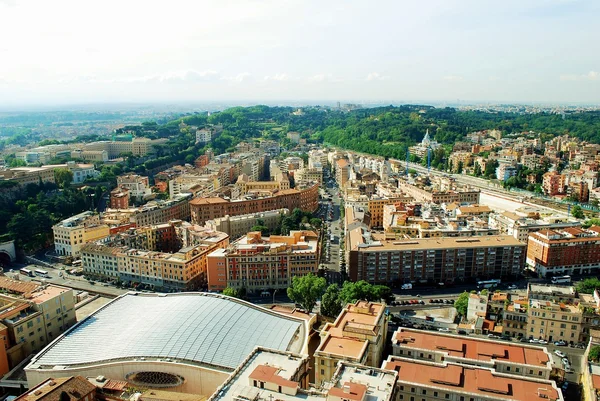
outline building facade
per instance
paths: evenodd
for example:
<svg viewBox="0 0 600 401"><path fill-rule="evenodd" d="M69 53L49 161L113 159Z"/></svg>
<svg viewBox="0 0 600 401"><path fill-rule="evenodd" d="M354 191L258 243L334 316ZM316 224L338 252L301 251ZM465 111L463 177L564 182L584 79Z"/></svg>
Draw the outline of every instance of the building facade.
<svg viewBox="0 0 600 401"><path fill-rule="evenodd" d="M80 251L84 244L104 238L108 237L110 233L110 229L108 225L101 223L99 216L87 211L64 220L53 226L55 252L59 255L68 256L79 256Z"/></svg>

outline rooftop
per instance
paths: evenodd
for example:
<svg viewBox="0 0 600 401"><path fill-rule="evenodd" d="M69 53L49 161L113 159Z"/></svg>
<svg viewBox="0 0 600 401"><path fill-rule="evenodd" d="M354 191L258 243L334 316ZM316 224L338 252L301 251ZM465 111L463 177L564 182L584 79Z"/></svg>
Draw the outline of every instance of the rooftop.
<svg viewBox="0 0 600 401"><path fill-rule="evenodd" d="M545 400L562 400L562 396L553 381L539 380L496 373L487 368L470 367L449 363L440 364L404 358L390 357L385 365L386 369L398 371L398 381L402 383L415 384L436 388L441 390L497 399L516 400Z"/></svg>
<svg viewBox="0 0 600 401"><path fill-rule="evenodd" d="M70 377L51 379L46 380L30 390L26 393L17 398L18 401L63 401L62 392L66 393L69 397L69 399L78 400L83 399L86 395L95 390L96 387L83 377L79 376Z"/></svg>
<svg viewBox="0 0 600 401"><path fill-rule="evenodd" d="M51 369L55 366L71 367L84 366L104 361L142 358L166 358L207 365L228 370L236 368L257 345L280 350L300 351L304 345L305 339L304 321L287 316L283 316L246 302L220 295L202 293L146 294L127 293L111 302L78 323L33 358L27 369Z"/></svg>
<svg viewBox="0 0 600 401"><path fill-rule="evenodd" d="M451 335L403 328L401 326L394 335L394 344L402 343L402 347L431 350L446 353L451 357L491 362L498 361L512 362L516 364L546 367L551 359L545 348L511 343L493 341L485 339L469 338L462 336Z"/></svg>
<svg viewBox="0 0 600 401"><path fill-rule="evenodd" d="M52 284L41 287L38 291L33 292L30 300L37 304L40 304L45 302L56 297L57 296L67 292L71 292L72 294L72 289L68 288L60 287Z"/></svg>
<svg viewBox="0 0 600 401"><path fill-rule="evenodd" d="M360 248L367 248L363 251L411 251L424 249L425 250L446 249L450 248L455 249L502 247L514 246L523 248L526 246L511 235L494 235L482 237L449 237L427 238L420 238L401 240L387 240L384 234L371 234L372 241L368 242L363 239L356 238L358 232L350 232L351 251Z"/></svg>

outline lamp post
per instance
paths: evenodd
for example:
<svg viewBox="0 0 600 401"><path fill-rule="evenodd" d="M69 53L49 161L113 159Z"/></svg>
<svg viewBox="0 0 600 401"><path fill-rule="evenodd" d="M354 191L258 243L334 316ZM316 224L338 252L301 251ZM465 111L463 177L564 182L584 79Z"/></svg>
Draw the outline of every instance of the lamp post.
<svg viewBox="0 0 600 401"><path fill-rule="evenodd" d="M273 294L273 304L275 304L275 295L277 291L277 289L274 289Z"/></svg>

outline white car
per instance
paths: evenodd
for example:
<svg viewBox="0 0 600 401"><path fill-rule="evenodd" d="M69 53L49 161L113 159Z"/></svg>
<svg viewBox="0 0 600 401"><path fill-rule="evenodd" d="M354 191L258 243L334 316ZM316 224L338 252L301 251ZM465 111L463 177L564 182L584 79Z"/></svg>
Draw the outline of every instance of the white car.
<svg viewBox="0 0 600 401"><path fill-rule="evenodd" d="M554 354L555 353L558 356L562 358L565 358L566 356L566 354L559 350L555 350Z"/></svg>
<svg viewBox="0 0 600 401"><path fill-rule="evenodd" d="M447 328L439 328L438 331L441 332L449 332L451 331Z"/></svg>
<svg viewBox="0 0 600 401"><path fill-rule="evenodd" d="M545 345L549 343L545 340L541 339L537 342L540 343L538 344Z"/></svg>
<svg viewBox="0 0 600 401"><path fill-rule="evenodd" d="M515 285L509 285L508 288L509 290L513 290L517 289L517 286Z"/></svg>

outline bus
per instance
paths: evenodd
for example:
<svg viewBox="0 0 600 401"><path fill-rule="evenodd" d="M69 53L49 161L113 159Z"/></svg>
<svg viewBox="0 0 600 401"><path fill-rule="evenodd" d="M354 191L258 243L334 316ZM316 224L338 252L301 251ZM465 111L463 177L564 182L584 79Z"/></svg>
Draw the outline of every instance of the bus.
<svg viewBox="0 0 600 401"><path fill-rule="evenodd" d="M29 277L33 277L34 275L32 271L28 269L24 268L21 268L19 272L24 275Z"/></svg>
<svg viewBox="0 0 600 401"><path fill-rule="evenodd" d="M478 281L477 283L477 287L480 288L491 288L496 286L501 283L501 280L499 279L490 279L492 280Z"/></svg>
<svg viewBox="0 0 600 401"><path fill-rule="evenodd" d="M571 282L571 277L567 275L567 276L556 277L552 277L551 281L553 285L554 284L570 284Z"/></svg>
<svg viewBox="0 0 600 401"><path fill-rule="evenodd" d="M35 275L40 277L49 278L50 276L48 272L44 270L38 269L35 270Z"/></svg>

